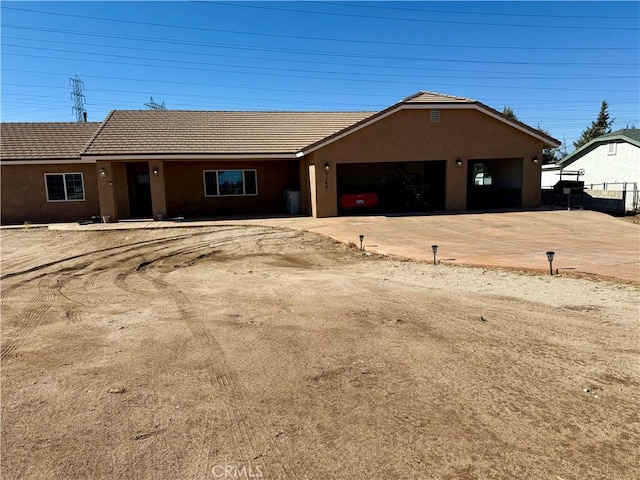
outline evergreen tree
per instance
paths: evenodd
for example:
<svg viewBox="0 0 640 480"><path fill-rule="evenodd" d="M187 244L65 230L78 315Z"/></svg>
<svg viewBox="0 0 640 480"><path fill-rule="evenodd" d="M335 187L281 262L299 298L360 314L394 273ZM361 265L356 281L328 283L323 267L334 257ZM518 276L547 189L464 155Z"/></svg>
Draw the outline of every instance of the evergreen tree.
<svg viewBox="0 0 640 480"><path fill-rule="evenodd" d="M608 111L608 106L607 102L603 100L600 111L596 120L587 128L583 131L581 137L573 143L574 147L577 149L581 147L590 141L606 133L610 133L615 119L610 119Z"/></svg>
<svg viewBox="0 0 640 480"><path fill-rule="evenodd" d="M508 106L505 106L502 113L509 118L516 121L519 121L518 117L515 114L512 108Z"/></svg>
<svg viewBox="0 0 640 480"><path fill-rule="evenodd" d="M542 155L542 164L550 164L554 163L562 158L560 150L560 147L556 148L544 148ZM545 129L538 125L537 130L541 132L546 135L551 136L549 132Z"/></svg>

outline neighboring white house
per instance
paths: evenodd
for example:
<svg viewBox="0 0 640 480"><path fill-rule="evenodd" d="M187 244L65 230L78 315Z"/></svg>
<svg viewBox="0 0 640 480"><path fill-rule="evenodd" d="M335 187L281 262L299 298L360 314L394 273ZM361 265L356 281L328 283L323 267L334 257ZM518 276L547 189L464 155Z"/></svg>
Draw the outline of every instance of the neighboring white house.
<svg viewBox="0 0 640 480"><path fill-rule="evenodd" d="M636 211L640 209L640 201L638 189L640 185L640 129L633 128L620 130L599 136L559 161L555 164L543 166L541 181L542 189L550 189L561 179L578 179L584 182L585 192L591 199L606 199L623 201L624 211Z"/></svg>

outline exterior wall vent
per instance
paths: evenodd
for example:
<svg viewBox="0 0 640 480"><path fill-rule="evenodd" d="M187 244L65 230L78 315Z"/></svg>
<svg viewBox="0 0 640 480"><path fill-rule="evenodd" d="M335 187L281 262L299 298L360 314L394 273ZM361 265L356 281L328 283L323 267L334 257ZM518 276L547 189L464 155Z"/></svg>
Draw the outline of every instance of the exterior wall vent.
<svg viewBox="0 0 640 480"><path fill-rule="evenodd" d="M432 123L436 123L440 121L440 111L438 110L431 110L431 121Z"/></svg>

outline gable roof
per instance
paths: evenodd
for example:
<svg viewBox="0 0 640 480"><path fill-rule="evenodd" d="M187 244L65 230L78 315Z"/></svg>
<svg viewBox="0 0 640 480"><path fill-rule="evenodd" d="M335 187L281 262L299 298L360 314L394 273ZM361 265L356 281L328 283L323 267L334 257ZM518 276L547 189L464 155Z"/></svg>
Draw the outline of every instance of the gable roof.
<svg viewBox="0 0 640 480"><path fill-rule="evenodd" d="M640 148L640 129L633 128L635 129L624 129L604 134L592 140L575 151L558 161L556 165L563 168L571 164L601 145L613 142L625 142Z"/></svg>
<svg viewBox="0 0 640 480"><path fill-rule="evenodd" d="M100 123L91 122L81 123L59 122L50 122L48 123L2 123L0 133L0 157L2 161L19 160L23 161L34 160L80 160L80 152L98 128Z"/></svg>
<svg viewBox="0 0 640 480"><path fill-rule="evenodd" d="M248 111L191 111L169 110L113 110L83 151L82 156L97 156L118 155L122 156L171 155L285 155L294 158L296 153L305 146L372 115L375 112L270 112Z"/></svg>
<svg viewBox="0 0 640 480"><path fill-rule="evenodd" d="M302 153L307 154L371 124L403 109L475 109L542 141L545 147L559 147L562 142L521 122L508 117L502 113L475 100L466 98L426 91L420 91L383 110L372 115L334 134L304 148Z"/></svg>

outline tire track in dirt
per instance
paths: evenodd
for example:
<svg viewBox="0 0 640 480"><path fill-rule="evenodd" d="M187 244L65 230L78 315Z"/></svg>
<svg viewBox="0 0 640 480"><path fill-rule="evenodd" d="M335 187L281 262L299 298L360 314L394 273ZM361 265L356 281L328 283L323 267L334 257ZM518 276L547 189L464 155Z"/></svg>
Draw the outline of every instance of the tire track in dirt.
<svg viewBox="0 0 640 480"><path fill-rule="evenodd" d="M29 302L26 308L20 315L16 329L10 335L3 335L3 341L0 354L1 359L8 361L34 329L37 327L53 304L55 300L55 289L58 284L58 279L45 277L38 282L38 292Z"/></svg>
<svg viewBox="0 0 640 480"><path fill-rule="evenodd" d="M4 280L18 276L35 272L50 267L78 259L83 259L94 255L107 253L116 251L122 249L126 249L118 253L137 250L146 247L163 243L169 243L178 239L185 239L200 235L210 234L212 232L200 232L192 234L180 235L159 239L155 239L147 240L90 251L56 260L18 271L5 274L0 276L0 280Z"/></svg>
<svg viewBox="0 0 640 480"><path fill-rule="evenodd" d="M224 359L224 352L221 346L204 325L184 293L174 288L161 278L152 276L149 272L149 267L158 264L161 258L139 264L136 272L174 302L180 313L181 318L186 324L196 344L209 353L206 357L211 385L223 396L223 405L232 433L233 447L237 455L242 459L245 466L264 465L264 471L274 475L277 469L280 475L292 478L299 478L293 467L286 461L279 445L270 438L272 436L259 416L246 400L248 394L233 371ZM210 472L211 466L213 434L208 434L204 442L208 451L205 472ZM277 456L272 462L267 452L277 452ZM222 239L216 244L221 244L232 239ZM206 431L214 431L209 424ZM292 455L288 452L287 459ZM265 237L263 232L260 236Z"/></svg>

